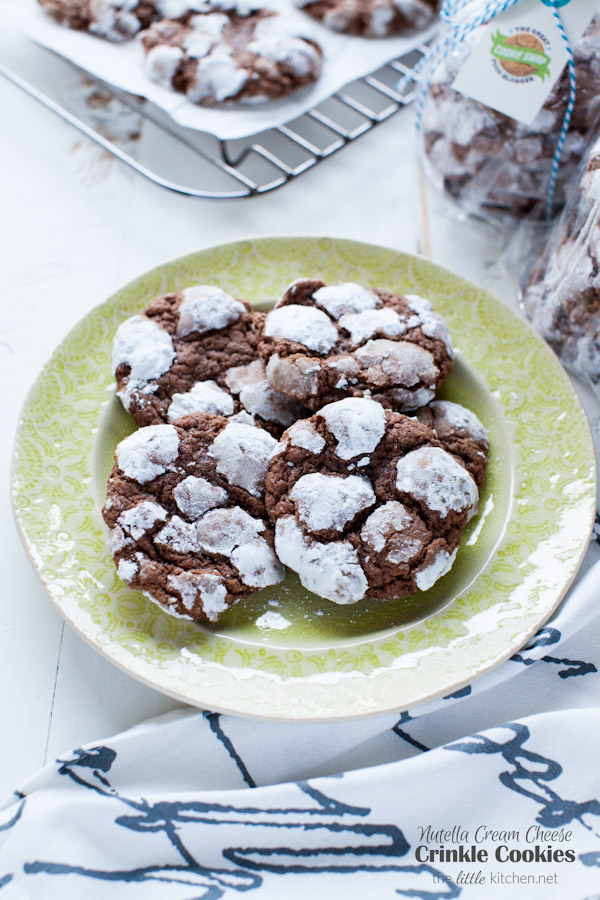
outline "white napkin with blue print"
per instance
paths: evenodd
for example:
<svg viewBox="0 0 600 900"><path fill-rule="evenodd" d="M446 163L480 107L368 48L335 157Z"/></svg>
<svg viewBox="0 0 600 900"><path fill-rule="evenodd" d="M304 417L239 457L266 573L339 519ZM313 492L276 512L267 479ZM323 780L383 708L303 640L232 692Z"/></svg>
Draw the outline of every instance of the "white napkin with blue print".
<svg viewBox="0 0 600 900"><path fill-rule="evenodd" d="M247 895L249 900L328 900L342 895L350 900L394 900L399 897L474 900L599 900L600 882L600 546L594 539L578 581L555 616L522 651L468 688L409 712L350 722L305 724L265 723L183 708L107 740L66 754L27 782L0 807L0 900L105 900L234 900Z"/></svg>

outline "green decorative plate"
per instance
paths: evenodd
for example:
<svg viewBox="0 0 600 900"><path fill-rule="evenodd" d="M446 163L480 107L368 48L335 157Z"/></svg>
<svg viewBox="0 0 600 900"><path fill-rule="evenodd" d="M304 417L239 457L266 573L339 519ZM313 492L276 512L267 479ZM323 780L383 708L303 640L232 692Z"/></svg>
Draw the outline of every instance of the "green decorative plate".
<svg viewBox="0 0 600 900"><path fill-rule="evenodd" d="M565 595L587 546L595 509L595 468L592 441L585 416L567 377L550 350L521 319L479 288L426 261L377 246L327 238L277 238L238 242L202 251L159 267L133 282L86 316L65 339L43 370L26 401L16 439L13 473L13 501L23 540L41 580L64 617L84 637L121 668L155 688L188 703L235 714L294 720L349 718L402 709L454 691L511 655L543 624ZM259 305L277 296L293 278L310 275L329 281L350 280L429 297L450 325L458 360L441 394L473 408L490 434L490 463L477 518L468 526L453 570L429 591L391 603L363 602L344 608L307 593L293 577L228 609L216 626L202 627L173 618L119 581L106 546L106 531L100 513L115 445L134 427L115 397L110 363L112 338L119 323L160 293L208 280Z"/></svg>

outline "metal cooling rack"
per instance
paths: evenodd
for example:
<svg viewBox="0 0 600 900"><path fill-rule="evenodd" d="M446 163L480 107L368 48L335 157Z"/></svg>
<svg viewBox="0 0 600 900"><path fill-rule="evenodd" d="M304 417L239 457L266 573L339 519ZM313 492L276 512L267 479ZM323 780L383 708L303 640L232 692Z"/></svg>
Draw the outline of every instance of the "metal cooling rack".
<svg viewBox="0 0 600 900"><path fill-rule="evenodd" d="M338 151L385 120L414 99L417 84L411 74L428 49L423 44L367 76L353 82L303 115L286 124L245 139L220 140L211 135L178 126L168 115L148 101L128 94L97 79L52 52L39 48L39 53L52 58L51 79L42 61L25 73L0 61L0 74L131 168L155 184L184 195L215 199L232 199L262 194L280 187ZM406 75L401 93L397 84Z"/></svg>

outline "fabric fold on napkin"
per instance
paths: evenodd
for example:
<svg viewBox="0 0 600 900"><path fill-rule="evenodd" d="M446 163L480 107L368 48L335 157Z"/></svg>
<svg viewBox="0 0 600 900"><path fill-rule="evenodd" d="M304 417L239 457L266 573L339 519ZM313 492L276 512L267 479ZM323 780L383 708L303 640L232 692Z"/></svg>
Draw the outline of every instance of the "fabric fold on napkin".
<svg viewBox="0 0 600 900"><path fill-rule="evenodd" d="M118 897L148 900L217 900L245 893L258 898L328 898L343 890L346 897L486 898L524 896L531 900L591 900L600 882L600 756L599 647L600 546L594 542L583 566L588 567L555 615L528 646L473 685L419 709L355 721L293 724L247 720L184 708L139 725L122 734L66 754L42 770L5 801L0 810L0 885L2 898L104 899L110 889ZM456 851L458 862L433 853L442 846ZM524 849L531 849L535 865L522 858Z"/></svg>

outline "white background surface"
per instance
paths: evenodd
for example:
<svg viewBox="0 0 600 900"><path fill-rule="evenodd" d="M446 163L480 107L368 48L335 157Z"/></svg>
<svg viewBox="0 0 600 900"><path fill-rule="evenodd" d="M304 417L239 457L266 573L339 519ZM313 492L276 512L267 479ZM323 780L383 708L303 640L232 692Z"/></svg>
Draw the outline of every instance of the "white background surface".
<svg viewBox="0 0 600 900"><path fill-rule="evenodd" d="M364 240L422 254L487 287L508 304L516 307L514 281L498 274L496 262L500 244L497 232L479 223L460 223L420 182L411 110L405 110L295 181L270 194L234 201L207 201L181 197L154 186L106 154L0 76L0 230L0 283L1 287L0 358L3 411L1 533L3 568L0 621L0 755L0 797L49 760L80 744L107 736L175 706L175 702L132 680L98 655L63 623L33 571L19 539L10 507L9 475L13 438L22 401L44 362L69 329L92 308L132 278L165 261L205 247L239 238L285 233L322 234ZM40 53L7 26L7 10L20 0L0 0L0 61L5 47L22 42L22 55Z"/></svg>

